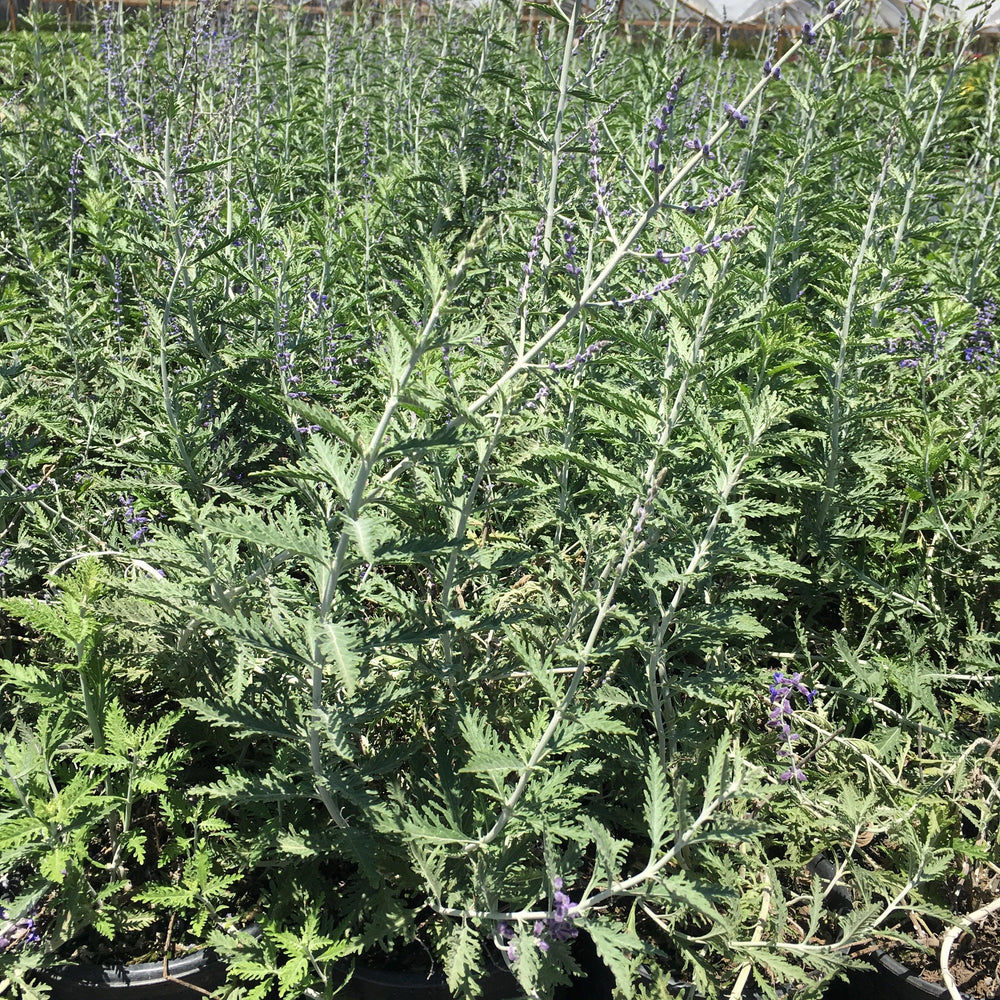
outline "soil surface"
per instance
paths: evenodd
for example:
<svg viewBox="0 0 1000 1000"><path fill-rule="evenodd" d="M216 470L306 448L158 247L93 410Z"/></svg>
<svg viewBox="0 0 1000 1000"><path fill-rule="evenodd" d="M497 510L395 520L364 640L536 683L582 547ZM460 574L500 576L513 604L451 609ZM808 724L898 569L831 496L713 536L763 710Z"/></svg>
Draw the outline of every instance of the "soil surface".
<svg viewBox="0 0 1000 1000"><path fill-rule="evenodd" d="M961 992L970 997L992 1000L1000 994L1000 913L994 912L975 928L975 934L963 933L953 945L950 956L949 968ZM915 974L927 982L944 985L939 963L941 939L948 930L943 926L933 926L914 917L913 928L906 930L930 951L885 949L898 961L912 968Z"/></svg>

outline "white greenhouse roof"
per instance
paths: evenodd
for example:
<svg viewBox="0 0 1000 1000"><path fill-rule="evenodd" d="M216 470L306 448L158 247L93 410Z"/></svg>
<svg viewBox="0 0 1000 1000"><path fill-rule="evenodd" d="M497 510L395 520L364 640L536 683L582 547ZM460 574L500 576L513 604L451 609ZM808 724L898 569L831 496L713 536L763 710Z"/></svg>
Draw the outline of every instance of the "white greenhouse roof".
<svg viewBox="0 0 1000 1000"><path fill-rule="evenodd" d="M707 20L719 23L749 24L781 19L787 24L800 26L806 21L816 22L824 11L825 4L814 0L675 0L625 0L620 9L624 18L648 20ZM995 29L1000 26L1000 0L909 0L862 0L854 16L861 17L871 14L877 24L895 29L905 22L908 12L917 18L930 16L944 20L953 18L965 21L980 20L984 27Z"/></svg>
<svg viewBox="0 0 1000 1000"><path fill-rule="evenodd" d="M621 14L628 19L643 20L669 20L672 16L674 20L687 21L706 20L721 24L725 19L722 9L710 0L677 0L676 4L671 0L625 0Z"/></svg>

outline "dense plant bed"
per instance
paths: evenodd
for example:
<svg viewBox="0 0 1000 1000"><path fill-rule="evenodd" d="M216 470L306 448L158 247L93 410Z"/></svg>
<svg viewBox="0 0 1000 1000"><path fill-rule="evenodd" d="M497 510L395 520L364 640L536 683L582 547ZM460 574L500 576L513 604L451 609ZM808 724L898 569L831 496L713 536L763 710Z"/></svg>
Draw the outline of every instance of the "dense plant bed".
<svg viewBox="0 0 1000 1000"><path fill-rule="evenodd" d="M0 826L0 872L19 876L3 886L0 977L25 992L56 952L175 919L228 957L231 1000L332 991L341 962L418 942L458 999L476 996L484 953L501 961L527 996L551 997L582 972L574 947L587 940L622 996L659 996L679 979L714 999L742 984L768 998L793 987L813 995L854 968L853 949L900 937L900 912L951 925L950 886L970 859L997 866L991 741L997 724L1000 423L996 313L997 59L973 59L966 29L927 17L890 38L874 36L851 0L833 1L800 28L773 27L752 54L655 27L635 46L616 35L613 6L549 11L536 34L503 4L449 5L426 23L356 7L351 17L208 4L138 12L107 4L89 34L27 30L3 42L13 70L0 78ZM832 885L849 875L858 895L849 913L828 906ZM229 936L260 897L261 940ZM802 872L819 849L845 867L832 878ZM865 854L864 835L889 852L879 865Z"/></svg>

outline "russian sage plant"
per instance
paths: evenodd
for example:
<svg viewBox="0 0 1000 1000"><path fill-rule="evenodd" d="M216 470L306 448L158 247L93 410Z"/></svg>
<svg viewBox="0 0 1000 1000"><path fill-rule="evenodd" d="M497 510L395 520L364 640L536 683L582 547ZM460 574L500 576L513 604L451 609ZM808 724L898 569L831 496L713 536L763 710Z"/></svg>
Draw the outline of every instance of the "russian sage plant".
<svg viewBox="0 0 1000 1000"><path fill-rule="evenodd" d="M712 995L817 982L849 967L852 945L900 929L893 915L960 854L940 839L948 781L971 816L979 800L964 775L990 773L979 720L993 718L995 529L995 264L984 249L995 227L996 74L968 64L969 37L928 20L880 51L845 4L826 7L787 43L770 29L749 47L727 31L722 51L664 22L639 46L617 36L610 4L588 14L578 2L526 32L500 3L414 15L194 8L129 18L111 6L87 34L17 42L25 95L4 96L0 237L13 265L3 284L1 567L6 645L4 823L39 814L53 786L84 789L71 845L49 826L5 841L4 968L31 984L30 919L59 910L98 929L137 918L135 902L177 909L232 957L232 989L252 998L339 987L348 952L393 961L413 941L441 967L455 996L475 996L488 963L509 965L527 995L542 998L591 963L608 966L622 994L663 991L674 974ZM118 891L144 847L136 813L149 800L200 834L131 900ZM113 866L93 897L65 891L107 830ZM261 938L225 933L249 891L263 896ZM833 912L833 885L849 877L857 889L852 912ZM184 774L189 792L178 798L139 779L169 784ZM875 838L893 873L865 865ZM27 625L46 635L40 663L36 663ZM824 850L835 860L832 879L810 862ZM163 767L148 774L135 762L156 753ZM22 125L26 99L44 127ZM252 889L231 879L245 861Z"/></svg>

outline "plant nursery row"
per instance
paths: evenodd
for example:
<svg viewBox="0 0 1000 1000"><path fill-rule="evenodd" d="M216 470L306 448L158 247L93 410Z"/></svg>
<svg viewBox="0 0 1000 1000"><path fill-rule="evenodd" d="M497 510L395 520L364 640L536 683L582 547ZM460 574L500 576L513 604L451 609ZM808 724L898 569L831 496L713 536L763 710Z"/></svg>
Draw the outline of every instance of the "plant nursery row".
<svg viewBox="0 0 1000 1000"><path fill-rule="evenodd" d="M909 980L938 997L1000 997L1000 219L998 58L979 49L975 26L910 13L891 35L846 0L823 3L798 27L774 19L756 40L655 25L632 37L619 31L617 4L533 6L534 24L505 2L441 6L432 17L359 6L351 13L202 1L139 11L111 1L79 32L38 8L0 37L0 997L80 999L146 976L145 998L203 993L225 1000L343 997L428 1000L822 996L880 964L905 971L872 988L883 998Z"/></svg>

